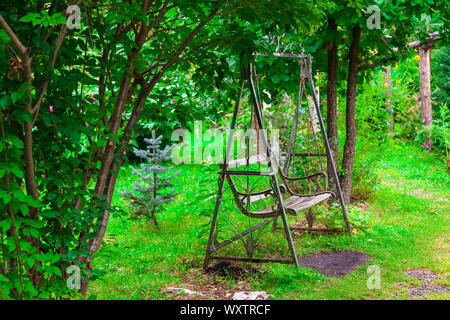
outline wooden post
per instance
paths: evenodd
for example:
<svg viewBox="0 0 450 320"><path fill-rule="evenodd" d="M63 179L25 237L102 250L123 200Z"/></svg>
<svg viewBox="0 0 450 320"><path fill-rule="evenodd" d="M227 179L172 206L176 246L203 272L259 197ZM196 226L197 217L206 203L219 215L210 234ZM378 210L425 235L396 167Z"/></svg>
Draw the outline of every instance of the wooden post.
<svg viewBox="0 0 450 320"><path fill-rule="evenodd" d="M428 43L423 44L418 40L412 42L407 45L408 48L417 48L419 53L419 69L420 85L421 107L421 117L423 128L426 132L427 137L423 144L423 150L432 151L432 117L431 94L431 50L434 45L434 41L440 40L438 31L430 34L427 39Z"/></svg>
<svg viewBox="0 0 450 320"><path fill-rule="evenodd" d="M423 128L426 133L426 138L423 144L423 150L432 151L432 117L431 94L431 75L430 68L432 42L427 45L418 47L419 57L420 57L419 62L420 89L421 103L421 119Z"/></svg>

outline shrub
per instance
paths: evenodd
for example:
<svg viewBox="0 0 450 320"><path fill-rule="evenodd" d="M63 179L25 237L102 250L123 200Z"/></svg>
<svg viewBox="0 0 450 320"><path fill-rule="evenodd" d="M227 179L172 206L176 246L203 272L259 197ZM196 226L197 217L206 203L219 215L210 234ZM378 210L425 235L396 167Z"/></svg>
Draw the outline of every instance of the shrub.
<svg viewBox="0 0 450 320"><path fill-rule="evenodd" d="M380 146L377 142L372 142L367 138L364 140L357 144L352 178L353 182L352 187L352 198L358 200L367 199L375 192L376 188L380 181L377 171L377 165L380 160L379 155L382 151Z"/></svg>
<svg viewBox="0 0 450 320"><path fill-rule="evenodd" d="M446 105L441 105L439 109L438 117L433 120L433 143L434 147L438 149L443 151L446 161L448 170L450 171L450 159L449 155L450 141L449 139L450 135L450 113Z"/></svg>
<svg viewBox="0 0 450 320"><path fill-rule="evenodd" d="M432 97L434 102L438 105L450 105L450 47L443 47L436 51L432 60Z"/></svg>
<svg viewBox="0 0 450 320"><path fill-rule="evenodd" d="M174 200L176 195L172 190L169 192L163 190L175 186L171 181L180 174L181 170L172 175L163 175L163 173L172 170L174 167L164 167L159 165L160 162L170 160L170 152L174 146L167 146L163 149L160 149L162 135L155 139L155 132L152 130L152 139L145 138L144 140L148 145L147 150L141 149L133 148L134 155L146 160L146 163L140 163L140 169L136 169L132 167L132 171L139 179L134 186L132 190L127 190L124 192L119 192L123 197L131 201L131 206L136 216L143 216L152 221L157 226L156 214L162 212L164 205Z"/></svg>
<svg viewBox="0 0 450 320"><path fill-rule="evenodd" d="M369 211L364 211L360 208L354 205L346 205L347 209L348 217L352 231L356 235L359 231L359 233L366 232L370 231L374 217L373 213ZM342 213L340 205L336 202L334 202L329 209L322 212L317 215L317 221L323 223L326 227L331 228L345 228L345 223L342 217Z"/></svg>

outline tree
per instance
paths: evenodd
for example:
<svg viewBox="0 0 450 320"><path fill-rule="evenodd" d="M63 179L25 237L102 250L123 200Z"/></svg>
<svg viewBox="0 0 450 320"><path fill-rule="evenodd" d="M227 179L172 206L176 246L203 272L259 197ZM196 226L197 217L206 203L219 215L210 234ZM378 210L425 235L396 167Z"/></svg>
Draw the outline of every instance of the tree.
<svg viewBox="0 0 450 320"><path fill-rule="evenodd" d="M277 26L284 30L291 28L311 7L297 1L286 1L281 4L266 0L250 3L237 1L181 0L149 1L78 1L70 3L80 7L81 29L68 29L67 20L74 17L63 1L28 1L19 5L14 1L2 1L0 9L1 40L0 69L9 76L1 83L0 115L1 133L0 149L3 153L0 169L0 196L3 200L0 205L2 245L1 276L7 279L6 294L12 297L27 298L65 296L68 292L64 284L66 266L77 263L83 270L81 293L86 295L89 279L96 271L91 269L92 256L100 247L110 216L111 202L120 168L127 159L126 152L134 129L143 111L157 107L170 93L155 89L175 67L178 72L194 71L197 79L204 77L211 84L211 71L218 66L218 73L229 68L224 54L236 57L249 50L261 34ZM298 16L292 20L288 14L293 12Z"/></svg>
<svg viewBox="0 0 450 320"><path fill-rule="evenodd" d="M418 50L420 58L419 63L420 90L421 102L421 114L422 124L424 129L426 133L426 137L423 143L423 150L430 152L432 151L432 139L431 135L432 123L431 91L431 47L427 46L420 46Z"/></svg>
<svg viewBox="0 0 450 320"><path fill-rule="evenodd" d="M162 212L164 205L174 200L176 195L174 194L172 189L170 193L162 191L168 188L175 186L171 181L181 173L181 169L172 175L163 175L163 173L172 170L174 167L164 167L158 164L161 162L170 160L170 153L174 146L167 146L163 149L160 149L162 141L162 136L156 137L153 129L151 139L146 138L144 139L148 144L147 150L142 150L134 148L133 151L136 155L146 161L140 164L140 169L136 169L132 167L132 172L139 178L132 190L127 190L124 192L118 192L125 198L131 200L133 212L136 216L143 216L152 220L155 226L158 226L156 214Z"/></svg>
<svg viewBox="0 0 450 320"><path fill-rule="evenodd" d="M425 28L425 22L422 15L428 15L435 23L431 25L438 30L446 27L445 21L448 21L448 13L441 13L440 9L445 7L445 1L432 1L432 3L423 3L419 1L408 3L401 1L378 3L383 9L372 7L373 1L365 1L358 3L350 3L346 1L336 1L332 3L323 4L320 8L327 17L326 22L318 26L315 33L308 37L306 42L309 50L317 56L319 52L326 51L328 55L327 68L323 67L324 61L319 57L317 68L327 69L328 74L327 93L328 105L330 109L327 113L327 128L330 142L337 143L337 133L335 122L337 109L334 94L340 80L345 80L342 75L346 75L346 134L342 160L341 177L345 201L350 202L356 141L356 129L357 125L355 119L356 91L359 80L358 76L368 70L384 66L402 57L401 53L406 50L406 46L412 34L424 40L432 30ZM369 20L375 14L380 14L380 24L379 28ZM338 48L332 47L335 42ZM334 74L338 74L337 81ZM377 55L373 53L376 48Z"/></svg>

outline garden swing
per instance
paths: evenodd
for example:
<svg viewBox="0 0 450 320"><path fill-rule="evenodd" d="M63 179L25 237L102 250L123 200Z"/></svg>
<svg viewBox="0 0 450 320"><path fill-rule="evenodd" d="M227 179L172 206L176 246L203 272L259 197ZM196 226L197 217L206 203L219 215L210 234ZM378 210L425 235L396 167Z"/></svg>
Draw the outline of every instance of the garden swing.
<svg viewBox="0 0 450 320"><path fill-rule="evenodd" d="M334 170L332 180L337 181L336 192L328 190L327 177L324 167L323 157L327 158L335 170L335 166L332 158L328 158L330 149L324 128L323 122L318 104L318 99L314 90L314 85L312 79L311 64L310 55L299 59L300 72L299 87L293 120L289 135L289 140L282 167L279 174L287 193L291 196L296 196L306 199L314 198L313 205L306 207L305 217L308 227L291 226L291 230L298 230L310 232L335 232L346 231L350 232L350 227L343 198L336 171ZM319 227L313 227L315 218L312 208L312 206L330 198L338 199L340 204L346 229ZM308 97L306 93L305 79L309 82L312 96ZM305 95L308 101L306 108L302 108L302 99ZM319 144L319 134L322 134L324 151ZM305 183L302 185L290 185L290 182L298 182L298 180ZM275 218L274 227L277 227L277 218Z"/></svg>
<svg viewBox="0 0 450 320"><path fill-rule="evenodd" d="M322 178L324 182L326 177L325 172L320 172L298 177L295 170L289 176L289 169L295 168L295 158L302 155L295 152L294 145L297 139L297 132L302 95L305 85L305 78L309 83L310 87L314 88L311 72L311 60L309 55L288 53L281 53L271 50L273 56L295 58L299 59L302 68L299 93L286 156L282 168L271 147L264 126L256 70L254 64L250 61L241 64L240 88L235 103L226 149L224 162L219 163L221 170L218 175L218 189L203 268L206 269L211 260L257 262L275 262L299 265L292 237L291 230L296 228L289 225L287 215L296 215L302 211L307 211L312 207L328 199L336 196L334 192L325 190L326 184L320 190L307 195L298 193L291 184L297 181L313 180L317 185L317 179ZM245 158L229 161L234 146L235 132L237 128L237 119L245 83L247 83L250 91L251 109L251 127L256 136L258 148L256 154L251 154L249 146L249 139L246 139L247 147ZM256 257L255 253L263 229L272 222L275 229L282 228L290 252L290 257ZM238 213L235 218L247 217L246 230L241 231L226 212L223 203L232 201ZM313 93L313 101L324 142L327 159L334 165L316 97ZM219 250L234 244L239 241L243 242L248 256L224 255L219 254ZM347 232L350 232L345 206L337 177L337 171L333 170L337 186L336 191L342 210ZM219 228L218 224L221 217L232 225L231 229ZM219 242L218 232L225 231L231 232L232 236ZM225 187L226 181L231 195L230 199L224 199ZM251 224L255 219L264 219L261 223ZM282 219L282 227L277 226L278 217ZM321 230L312 228L312 222L308 229L312 231Z"/></svg>

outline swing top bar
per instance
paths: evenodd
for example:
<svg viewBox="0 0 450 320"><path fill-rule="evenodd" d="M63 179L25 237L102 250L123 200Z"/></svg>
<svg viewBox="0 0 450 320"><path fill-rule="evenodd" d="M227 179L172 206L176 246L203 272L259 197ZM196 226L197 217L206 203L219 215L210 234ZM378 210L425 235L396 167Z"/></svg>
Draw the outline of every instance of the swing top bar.
<svg viewBox="0 0 450 320"><path fill-rule="evenodd" d="M300 54L286 53L272 52L271 54L276 57L296 58L306 59L310 56L307 54ZM269 56L269 54L267 53L256 53L253 55L258 56Z"/></svg>
<svg viewBox="0 0 450 320"><path fill-rule="evenodd" d="M304 54L304 48L300 47L293 43L286 43L282 40L285 34L280 35L268 33L270 34L264 37L257 43L264 52L257 52L252 55L257 56L267 56L271 55L277 57L295 58L306 59L310 58L310 54Z"/></svg>

